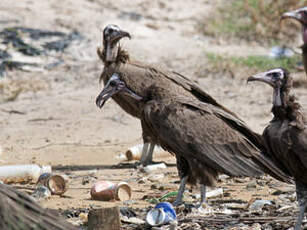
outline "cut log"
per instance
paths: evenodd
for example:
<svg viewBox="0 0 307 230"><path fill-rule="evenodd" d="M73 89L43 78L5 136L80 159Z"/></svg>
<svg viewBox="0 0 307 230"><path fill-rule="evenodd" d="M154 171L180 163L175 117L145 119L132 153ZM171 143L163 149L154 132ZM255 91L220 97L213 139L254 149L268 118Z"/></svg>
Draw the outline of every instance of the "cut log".
<svg viewBox="0 0 307 230"><path fill-rule="evenodd" d="M120 230L121 223L120 219L120 215L119 208L117 207L106 207L108 208L94 209L90 210L88 217L88 229L91 230Z"/></svg>

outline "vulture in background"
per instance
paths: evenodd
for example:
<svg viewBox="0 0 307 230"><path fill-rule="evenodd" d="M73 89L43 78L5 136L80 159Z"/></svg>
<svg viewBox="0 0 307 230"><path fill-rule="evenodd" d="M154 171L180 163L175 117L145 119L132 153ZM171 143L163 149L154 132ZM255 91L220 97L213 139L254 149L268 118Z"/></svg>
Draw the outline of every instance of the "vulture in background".
<svg viewBox="0 0 307 230"><path fill-rule="evenodd" d="M288 18L292 18L300 22L302 26L302 33L303 45L300 47L302 48L302 52L303 62L306 74L307 76L307 7L304 7L293 11L287 12L282 15L281 20Z"/></svg>
<svg viewBox="0 0 307 230"><path fill-rule="evenodd" d="M140 117L143 130L146 130L152 141L176 156L178 173L181 181L179 190L174 205L179 205L182 201L182 196L187 182L192 184L201 183L201 198L200 207L205 200L206 186L213 186L216 179L219 173L223 173L231 176L243 176L256 177L261 175L265 172L282 181L289 182L289 178L272 163L271 161L261 154L257 146L261 146L259 136L253 132L240 120L218 106L202 102L192 97L188 97L184 95L180 96L177 92L172 91L167 85L155 84L143 90L142 95L129 88L121 74L114 73L102 91L98 96L96 100L97 106L101 108L109 98L118 95L128 96L133 98L139 102L141 114Z"/></svg>
<svg viewBox="0 0 307 230"><path fill-rule="evenodd" d="M271 156L275 164L286 174L294 177L296 188L297 198L300 209L299 216L294 230L298 230L300 229L307 203L307 126L306 119L301 111L301 107L294 96L289 94L292 87L292 78L286 70L281 68L276 68L266 72L255 75L248 78L248 82L253 81L261 81L273 87L273 104L272 111L274 118L266 128L263 133L263 138L267 153Z"/></svg>
<svg viewBox="0 0 307 230"><path fill-rule="evenodd" d="M119 40L125 37L131 38L129 33L120 29L117 25L107 25L103 31L103 48L98 48L97 51L98 55L105 65L102 74L101 72L100 80L106 84L114 73L120 73L128 87L140 96L144 96L144 89L148 88L151 84L163 85L168 88L173 94L182 95L210 104L219 108L228 114L236 117L236 115L219 104L209 95L197 86L194 82L183 76L175 72L164 70L151 65L131 60L128 53L119 46ZM126 112L135 117L140 118L141 116L141 112L139 102L133 98L123 94L116 94L113 98L118 105ZM152 139L147 130L143 128L142 130L142 134L144 145L140 162L142 165L146 165L152 161L152 154L156 143Z"/></svg>

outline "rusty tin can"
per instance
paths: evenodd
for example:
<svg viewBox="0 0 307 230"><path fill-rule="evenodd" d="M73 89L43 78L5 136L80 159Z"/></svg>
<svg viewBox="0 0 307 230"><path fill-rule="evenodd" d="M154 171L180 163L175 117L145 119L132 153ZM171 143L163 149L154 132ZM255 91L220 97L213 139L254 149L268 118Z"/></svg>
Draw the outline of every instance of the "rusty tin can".
<svg viewBox="0 0 307 230"><path fill-rule="evenodd" d="M42 185L47 187L51 192L51 194L56 195L60 195L64 194L67 191L68 187L68 177L65 175L56 175L49 173L45 173L41 175L38 180L37 185Z"/></svg>
<svg viewBox="0 0 307 230"><path fill-rule="evenodd" d="M117 183L117 184L110 181L97 181L93 186L90 191L92 199L105 201L114 200L125 201L131 199L131 189L127 182L123 182Z"/></svg>

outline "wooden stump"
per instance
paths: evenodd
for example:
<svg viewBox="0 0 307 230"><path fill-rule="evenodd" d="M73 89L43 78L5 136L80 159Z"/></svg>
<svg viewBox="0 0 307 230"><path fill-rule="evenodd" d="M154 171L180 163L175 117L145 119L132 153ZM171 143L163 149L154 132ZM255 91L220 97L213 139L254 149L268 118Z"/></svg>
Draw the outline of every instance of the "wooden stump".
<svg viewBox="0 0 307 230"><path fill-rule="evenodd" d="M110 207L98 209L94 209L90 210L88 217L88 229L91 230L120 230L121 223L120 218L120 216L119 207L115 206L117 207Z"/></svg>
<svg viewBox="0 0 307 230"><path fill-rule="evenodd" d="M77 230L76 227L67 222L56 213L52 211L47 209L43 209L32 197L25 193L17 190L9 186L4 184L0 184L0 229L11 230L28 230L32 229L49 230Z"/></svg>

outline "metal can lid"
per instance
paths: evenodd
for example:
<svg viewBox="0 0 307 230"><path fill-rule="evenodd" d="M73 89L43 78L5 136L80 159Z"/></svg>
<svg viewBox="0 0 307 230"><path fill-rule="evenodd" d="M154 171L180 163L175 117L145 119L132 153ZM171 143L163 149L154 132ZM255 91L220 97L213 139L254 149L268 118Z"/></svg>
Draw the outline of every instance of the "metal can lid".
<svg viewBox="0 0 307 230"><path fill-rule="evenodd" d="M53 175L48 179L48 183L47 183L49 190L50 188L51 193L57 195L61 195L66 192L68 186L65 180L66 179L62 177L64 176L58 175Z"/></svg>
<svg viewBox="0 0 307 230"><path fill-rule="evenodd" d="M156 208L149 211L146 216L146 221L149 225L153 226L157 226L165 223L165 218L166 216L164 210L159 208Z"/></svg>
<svg viewBox="0 0 307 230"><path fill-rule="evenodd" d="M131 187L130 187L128 183L124 182L121 182L117 184L116 193L115 191L116 197L114 197L118 200L123 201L130 200L132 195Z"/></svg>

